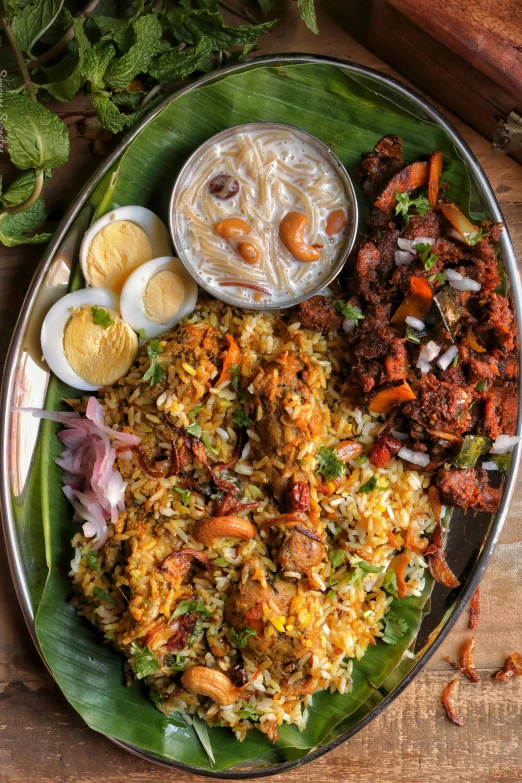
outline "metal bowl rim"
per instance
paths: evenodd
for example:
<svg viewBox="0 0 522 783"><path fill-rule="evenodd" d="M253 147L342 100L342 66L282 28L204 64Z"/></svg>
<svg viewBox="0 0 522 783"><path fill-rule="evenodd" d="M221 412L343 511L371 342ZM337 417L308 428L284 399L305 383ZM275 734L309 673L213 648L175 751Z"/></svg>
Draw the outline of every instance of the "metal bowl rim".
<svg viewBox="0 0 522 783"><path fill-rule="evenodd" d="M189 156L175 178L169 202L168 224L172 242L179 259L186 270L194 279L199 286L216 298L232 306L253 310L274 311L290 308L317 294L326 287L338 276L345 264L355 243L358 225L358 204L352 180L345 167L335 153L323 142L312 134L289 124L269 121L255 121L244 123L221 130L204 141ZM348 203L350 226L336 262L325 278L306 293L283 302L271 304L239 301L225 292L219 293L204 281L190 262L179 237L178 225L175 216L175 204L181 196L186 183L186 177L194 163L214 144L235 133L270 127L276 129L284 129L302 137L311 144L320 149L324 156L333 164L346 192Z"/></svg>
<svg viewBox="0 0 522 783"><path fill-rule="evenodd" d="M118 146L90 177L61 221L32 279L12 336L5 363L0 400L0 507L9 565L15 589L29 632L45 666L49 670L36 636L33 609L28 585L25 581L15 521L11 511L7 464L9 466L10 402L16 377L17 360L22 344L25 326L36 296L54 256L73 221L98 183L135 138L170 102L181 95L233 73L264 65L318 64L335 65L350 74L359 74L393 89L416 104L438 125L446 131L474 178L493 219L498 222L502 221L502 214L491 186L477 158L451 122L422 96L405 84L375 69L342 59L303 53L289 53L280 55L263 55L204 76L170 95L125 137ZM111 741L140 757L171 769L178 769L208 777L240 780L271 776L310 762L336 748L381 713L410 683L448 635L480 581L502 530L515 487L522 450L518 443L514 448L511 469L506 479L502 500L493 525L471 572L466 586L441 630L403 680L360 722L323 747L314 749L305 757L257 770L236 770L210 771L165 759L108 736ZM506 227L500 238L503 256L509 272L519 332L522 324L522 289L512 242ZM516 435L522 434L522 399L520 399ZM519 350L519 370L522 369L522 355Z"/></svg>

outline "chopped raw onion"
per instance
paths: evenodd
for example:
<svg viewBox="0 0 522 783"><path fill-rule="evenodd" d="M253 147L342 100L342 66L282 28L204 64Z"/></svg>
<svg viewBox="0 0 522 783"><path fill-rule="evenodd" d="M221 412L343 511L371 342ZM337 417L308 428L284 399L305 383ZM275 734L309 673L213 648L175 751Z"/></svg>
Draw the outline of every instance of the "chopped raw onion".
<svg viewBox="0 0 522 783"><path fill-rule="evenodd" d="M409 437L407 433L400 432L395 430L390 430L392 436L396 438L397 440L404 441L408 440Z"/></svg>
<svg viewBox="0 0 522 783"><path fill-rule="evenodd" d="M405 323L415 329L419 331L423 331L425 327L424 322L412 316L407 316L405 319Z"/></svg>
<svg viewBox="0 0 522 783"><path fill-rule="evenodd" d="M426 467L430 462L430 456L422 452L416 452L404 447L399 451L397 456L413 464L417 465L421 467Z"/></svg>
<svg viewBox="0 0 522 783"><path fill-rule="evenodd" d="M437 365L439 366L441 370L445 371L449 366L453 360L458 354L458 347L454 345L447 349L437 361Z"/></svg>
<svg viewBox="0 0 522 783"><path fill-rule="evenodd" d="M427 374L432 368L430 363L420 359L417 363L417 368L420 369L423 374Z"/></svg>
<svg viewBox="0 0 522 783"><path fill-rule="evenodd" d="M484 470L488 471L493 470L498 470L498 467L496 463L492 461L487 461L489 462L483 462L481 466Z"/></svg>
<svg viewBox="0 0 522 783"><path fill-rule="evenodd" d="M354 330L356 325L356 322L347 318L343 321L343 329L347 334L351 334Z"/></svg>
<svg viewBox="0 0 522 783"><path fill-rule="evenodd" d="M319 291L318 290L318 295L320 295L326 297L333 297L334 295L334 291L328 286L326 286Z"/></svg>
<svg viewBox="0 0 522 783"><path fill-rule="evenodd" d="M395 252L395 262L397 266L405 265L406 266L411 264L413 260L413 256L407 251L400 250Z"/></svg>
<svg viewBox="0 0 522 783"><path fill-rule="evenodd" d="M427 244L431 247L437 240L429 237L421 236L423 237L419 237L414 240L412 240L412 244L413 248L418 244Z"/></svg>
<svg viewBox="0 0 522 783"><path fill-rule="evenodd" d="M445 274L450 286L457 290L466 291L472 291L477 292L481 290L481 285L479 282L463 276L455 270L451 269L446 269Z"/></svg>
<svg viewBox="0 0 522 783"><path fill-rule="evenodd" d="M399 237L397 241L399 246L400 250L405 251L406 251L411 254L413 253L413 244L412 240L405 239L401 237Z"/></svg>
<svg viewBox="0 0 522 783"><path fill-rule="evenodd" d="M513 449L515 445L519 443L522 439L521 436L516 436L500 435L493 444L490 450L490 453L497 454L507 453Z"/></svg>
<svg viewBox="0 0 522 783"><path fill-rule="evenodd" d="M426 362L430 362L434 360L439 354L441 350L441 347L433 341L429 341L426 345L423 346L419 355L419 359Z"/></svg>

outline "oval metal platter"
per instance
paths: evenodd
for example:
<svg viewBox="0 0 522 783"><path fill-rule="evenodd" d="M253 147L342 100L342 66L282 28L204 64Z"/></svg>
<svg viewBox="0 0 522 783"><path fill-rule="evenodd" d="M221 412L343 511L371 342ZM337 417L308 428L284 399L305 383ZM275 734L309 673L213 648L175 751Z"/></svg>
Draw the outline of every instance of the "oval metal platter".
<svg viewBox="0 0 522 783"><path fill-rule="evenodd" d="M39 338L43 317L51 305L65 293L71 272L72 259L76 258L81 238L92 217L92 209L87 203L90 194L139 133L171 100L228 75L261 66L314 63L334 65L351 75L363 77L388 94L413 105L448 134L466 165L471 179L493 220L502 222L502 215L491 187L478 161L452 125L431 105L404 85L378 72L356 64L324 57L301 55L284 55L257 58L206 76L170 96L127 136L85 185L59 226L32 281L15 329L6 363L1 402L1 507L9 562L20 605L35 646L39 649L33 621L47 571L43 538L37 541L28 528L26 511L32 500L26 491L38 441L39 421L33 417L13 415L13 407L43 407L50 373L42 361ZM111 738L115 742L141 757L163 765L220 778L243 779L273 775L315 759L338 746L379 714L415 677L449 632L471 596L485 570L506 518L518 471L520 448L516 446L497 515L465 513L460 509L454 510L447 549L449 564L460 580L460 587L451 590L435 585L411 658L406 658L358 711L350 728L298 760L263 766L253 762L222 771L210 772L168 760ZM504 230L500 239L520 333L521 321L521 286L514 252L508 231ZM521 430L520 409L517 433Z"/></svg>

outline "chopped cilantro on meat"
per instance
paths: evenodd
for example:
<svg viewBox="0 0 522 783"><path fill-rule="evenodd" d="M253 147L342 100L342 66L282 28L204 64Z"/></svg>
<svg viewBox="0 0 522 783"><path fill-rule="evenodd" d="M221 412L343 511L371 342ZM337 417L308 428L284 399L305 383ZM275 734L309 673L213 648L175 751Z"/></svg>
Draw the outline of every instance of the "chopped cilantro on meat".
<svg viewBox="0 0 522 783"><path fill-rule="evenodd" d="M337 300L334 305L337 312L342 315L346 318L353 321L354 321L357 325L359 321L364 319L364 316L361 311L357 308L347 303L346 304L339 300Z"/></svg>
<svg viewBox="0 0 522 783"><path fill-rule="evenodd" d="M238 407L234 412L232 422L236 424L241 427L248 427L252 425L253 421Z"/></svg>
<svg viewBox="0 0 522 783"><path fill-rule="evenodd" d="M412 199L408 193L404 193L396 192L396 199L397 203L395 209L395 214L402 216L407 226L410 218L409 210L411 208L415 209L416 213L420 215L426 214L430 208L430 205L428 199L425 195L421 195L415 199Z"/></svg>

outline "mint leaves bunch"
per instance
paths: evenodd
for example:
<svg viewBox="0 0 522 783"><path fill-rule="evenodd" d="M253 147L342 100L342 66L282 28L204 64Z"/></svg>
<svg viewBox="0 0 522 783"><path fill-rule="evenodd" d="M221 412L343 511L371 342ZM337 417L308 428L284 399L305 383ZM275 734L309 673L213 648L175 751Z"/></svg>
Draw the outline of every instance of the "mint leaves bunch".
<svg viewBox="0 0 522 783"><path fill-rule="evenodd" d="M98 125L114 134L131 127L164 98L164 85L181 80L194 73L206 73L223 64L241 60L256 47L260 37L269 32L277 20L231 26L221 17L219 0L91 0L80 13L70 11L64 0L0 0L0 19L3 35L3 51L11 53L6 58L2 113L9 157L20 174L4 193L0 187L0 243L7 246L48 242L51 235L45 232L35 233L47 218L44 201L40 197L45 179L51 176L51 170L65 164L69 155L68 127L44 105L54 99L68 104L80 92L91 94ZM301 14L309 28L318 33L313 0L297 0ZM259 0L260 10L265 14L272 11L278 0Z"/></svg>

